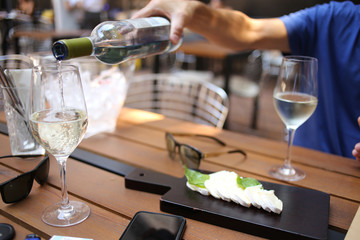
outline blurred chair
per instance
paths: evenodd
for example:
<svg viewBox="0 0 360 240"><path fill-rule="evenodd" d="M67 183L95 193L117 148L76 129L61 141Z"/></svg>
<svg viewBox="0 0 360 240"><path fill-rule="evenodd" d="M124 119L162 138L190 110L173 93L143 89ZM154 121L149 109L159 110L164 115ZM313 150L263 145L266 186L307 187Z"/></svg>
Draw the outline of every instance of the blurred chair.
<svg viewBox="0 0 360 240"><path fill-rule="evenodd" d="M27 54L35 52L41 52L50 50L52 45L52 39L47 37L46 36L48 32L52 32L53 28L52 24L42 23L35 23L37 24L31 22L19 24L11 29L10 28L9 35L9 41L14 42L14 49L16 54ZM43 33L41 34L35 34L37 33Z"/></svg>
<svg viewBox="0 0 360 240"><path fill-rule="evenodd" d="M259 103L259 99L261 91L265 82L269 80L270 76L277 75L279 64L279 58L281 64L281 56L277 53L279 52L254 50L250 52L238 73L231 76L230 85L231 94L246 98L254 98L250 123L250 127L253 129L257 129L257 123Z"/></svg>
<svg viewBox="0 0 360 240"><path fill-rule="evenodd" d="M135 77L130 84L125 102L125 107L135 108L162 114L166 116L207 125L214 126L218 128L222 128L227 117L229 106L228 96L223 89L211 83L174 74L146 74Z"/></svg>
<svg viewBox="0 0 360 240"><path fill-rule="evenodd" d="M250 124L251 129L257 129L257 122L259 102L259 96L261 88L261 84L263 79L262 58L262 53L258 50L253 50L249 55L245 63L241 74L237 75L233 75L230 84L230 88L232 93L237 95L241 97L253 98L253 106Z"/></svg>

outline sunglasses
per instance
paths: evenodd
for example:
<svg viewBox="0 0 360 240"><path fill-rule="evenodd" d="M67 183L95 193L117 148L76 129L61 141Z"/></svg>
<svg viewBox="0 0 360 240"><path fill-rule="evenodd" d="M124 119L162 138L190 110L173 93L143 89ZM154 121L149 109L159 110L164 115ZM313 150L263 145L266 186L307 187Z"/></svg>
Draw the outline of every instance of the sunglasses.
<svg viewBox="0 0 360 240"><path fill-rule="evenodd" d="M0 184L0 190L3 202L7 204L17 202L24 199L28 196L31 191L33 184L34 179L41 185L45 183L48 177L49 170L50 164L48 155L45 155L39 164L32 170L21 174L16 177L6 181ZM23 158L38 157L35 155L24 155L16 156L8 155L6 156L0 156L0 159L5 158L13 158L18 157Z"/></svg>
<svg viewBox="0 0 360 240"><path fill-rule="evenodd" d="M165 136L168 153L170 158L174 160L176 153L177 148L179 153L182 164L189 168L198 169L200 165L201 160L208 157L215 157L224 154L241 153L246 159L247 155L243 150L238 149L225 152L203 153L194 147L189 145L180 143L175 140L174 136L189 136L204 137L213 140L223 146L227 146L224 142L219 139L212 136L195 134L177 133L172 133L166 132Z"/></svg>

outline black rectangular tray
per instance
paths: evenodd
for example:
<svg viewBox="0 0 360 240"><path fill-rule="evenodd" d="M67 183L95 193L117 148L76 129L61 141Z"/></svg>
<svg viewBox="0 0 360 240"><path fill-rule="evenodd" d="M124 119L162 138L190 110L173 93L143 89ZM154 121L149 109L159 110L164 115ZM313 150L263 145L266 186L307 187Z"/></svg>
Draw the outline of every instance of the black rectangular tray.
<svg viewBox="0 0 360 240"><path fill-rule="evenodd" d="M314 190L273 183L267 182L261 182L266 190L274 190L279 199L283 200L283 210L281 214L270 213L254 207L247 208L232 202L228 202L214 198L211 196L204 196L187 188L186 185L186 178L177 178L164 174L142 169L136 169L125 176L125 187L132 189L161 194L160 203L160 210L223 227L271 239L327 239L329 215L330 196L326 193Z"/></svg>

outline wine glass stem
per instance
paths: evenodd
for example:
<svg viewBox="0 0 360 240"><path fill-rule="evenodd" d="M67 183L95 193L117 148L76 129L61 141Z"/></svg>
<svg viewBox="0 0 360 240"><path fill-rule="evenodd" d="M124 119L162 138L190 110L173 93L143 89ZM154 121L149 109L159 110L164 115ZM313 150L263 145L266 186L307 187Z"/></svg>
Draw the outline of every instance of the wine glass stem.
<svg viewBox="0 0 360 240"><path fill-rule="evenodd" d="M65 157L58 157L57 160L60 167L60 171L61 189L61 193L62 197L61 208L64 209L70 208L69 207L69 201L67 189L66 176L66 164L67 156Z"/></svg>
<svg viewBox="0 0 360 240"><path fill-rule="evenodd" d="M288 142L287 153L286 155L284 167L288 169L290 169L292 168L291 163L291 154L293 142L295 131L297 129L289 128L288 129Z"/></svg>

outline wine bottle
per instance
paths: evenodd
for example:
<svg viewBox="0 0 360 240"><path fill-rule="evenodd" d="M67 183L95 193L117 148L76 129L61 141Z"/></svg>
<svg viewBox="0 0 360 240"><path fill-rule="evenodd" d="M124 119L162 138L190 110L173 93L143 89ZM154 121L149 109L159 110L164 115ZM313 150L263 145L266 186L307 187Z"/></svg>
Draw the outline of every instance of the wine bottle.
<svg viewBox="0 0 360 240"><path fill-rule="evenodd" d="M158 17L132 19L117 21L107 21L99 24L93 29L90 36L86 37L70 39L65 39L57 41L53 44L52 51L54 56L58 61L71 59L77 57L94 55L99 60L107 64L115 64L134 59L147 57L153 55L170 52L175 50L181 45L181 41L175 45L171 43L169 39L170 27L170 23L166 18Z"/></svg>

